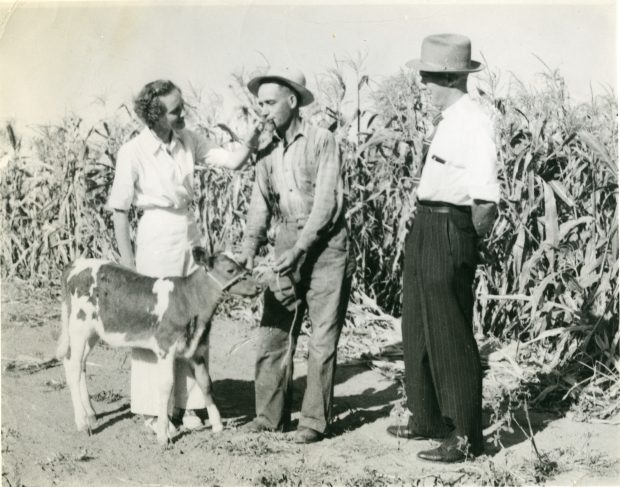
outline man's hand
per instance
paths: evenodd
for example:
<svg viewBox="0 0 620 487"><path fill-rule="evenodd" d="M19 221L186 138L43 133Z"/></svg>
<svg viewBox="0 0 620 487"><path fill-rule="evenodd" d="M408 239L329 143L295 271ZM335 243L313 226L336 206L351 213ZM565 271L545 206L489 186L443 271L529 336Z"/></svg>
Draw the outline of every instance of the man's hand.
<svg viewBox="0 0 620 487"><path fill-rule="evenodd" d="M474 200L472 207L472 219L475 230L479 237L484 237L493 227L497 214L497 206L495 203L481 200Z"/></svg>
<svg viewBox="0 0 620 487"><path fill-rule="evenodd" d="M269 287L275 298L285 307L290 311L294 310L298 302L295 287L290 277L286 276L275 276L269 283Z"/></svg>
<svg viewBox="0 0 620 487"><path fill-rule="evenodd" d="M275 263L274 270L281 275L285 275L293 272L297 270L297 265L300 259L305 252L301 249L295 246L290 249L284 252Z"/></svg>
<svg viewBox="0 0 620 487"><path fill-rule="evenodd" d="M252 271L254 267L254 254L252 254L248 252L244 252L235 256L235 258L239 264L245 266L247 270Z"/></svg>

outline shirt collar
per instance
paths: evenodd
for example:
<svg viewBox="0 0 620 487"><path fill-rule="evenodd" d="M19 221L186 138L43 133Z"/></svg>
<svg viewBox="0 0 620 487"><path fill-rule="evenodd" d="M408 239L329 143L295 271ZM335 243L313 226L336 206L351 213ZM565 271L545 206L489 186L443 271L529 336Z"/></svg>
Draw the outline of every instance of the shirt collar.
<svg viewBox="0 0 620 487"><path fill-rule="evenodd" d="M308 129L306 120L304 118L300 118L299 121L299 125L298 123L297 129L294 133L291 141L289 144L296 140L298 137L307 135L306 134Z"/></svg>
<svg viewBox="0 0 620 487"><path fill-rule="evenodd" d="M142 142L147 150L155 154L160 150L167 150L167 144L164 144L155 134L152 130L147 127L143 130L142 135ZM182 143L182 139L177 131L173 131L172 136L171 142L168 146L172 152L178 143Z"/></svg>
<svg viewBox="0 0 620 487"><path fill-rule="evenodd" d="M300 117L297 129L293 134L292 138L288 142L284 147L285 149L292 145L298 138L303 136L307 136L308 128L309 128L308 123L305 119ZM284 138L280 138L274 131L273 139L273 143L277 144L281 142L284 146Z"/></svg>
<svg viewBox="0 0 620 487"><path fill-rule="evenodd" d="M448 118L457 114L466 107L469 101L469 97L466 93L455 102L447 108L443 110L442 115L442 119Z"/></svg>

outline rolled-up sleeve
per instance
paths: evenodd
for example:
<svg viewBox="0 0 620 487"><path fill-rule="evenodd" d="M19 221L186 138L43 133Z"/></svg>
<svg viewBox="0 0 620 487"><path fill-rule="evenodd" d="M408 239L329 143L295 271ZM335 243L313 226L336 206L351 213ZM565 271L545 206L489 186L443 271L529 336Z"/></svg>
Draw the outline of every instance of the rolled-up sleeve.
<svg viewBox="0 0 620 487"><path fill-rule="evenodd" d="M469 170L468 173L469 178L468 191L470 197L474 200L483 200L498 203L500 198L500 187L497 175L497 155L493 128L491 124L487 124L479 123L472 126L470 129L466 159L466 164Z"/></svg>
<svg viewBox="0 0 620 487"><path fill-rule="evenodd" d="M343 188L341 173L341 164L338 146L332 134L328 132L324 132L317 141L317 162L318 166L313 204L309 217L296 242L296 247L306 251L320 238L323 232L333 221L338 212L342 208Z"/></svg>
<svg viewBox="0 0 620 487"><path fill-rule="evenodd" d="M212 140L200 134L191 131L194 148L195 163L201 165L203 164L218 166L227 166L232 155L232 152L220 147Z"/></svg>
<svg viewBox="0 0 620 487"><path fill-rule="evenodd" d="M137 173L135 165L135 160L129 147L123 146L119 151L117 157L114 179L107 203L106 207L110 210L129 210L134 199L135 189L135 184L137 180Z"/></svg>
<svg viewBox="0 0 620 487"><path fill-rule="evenodd" d="M267 200L268 196L267 187L267 172L264 163L259 163L256 167L255 177L245 231L242 247L245 252L255 255L259 247L266 242L266 231L271 212Z"/></svg>

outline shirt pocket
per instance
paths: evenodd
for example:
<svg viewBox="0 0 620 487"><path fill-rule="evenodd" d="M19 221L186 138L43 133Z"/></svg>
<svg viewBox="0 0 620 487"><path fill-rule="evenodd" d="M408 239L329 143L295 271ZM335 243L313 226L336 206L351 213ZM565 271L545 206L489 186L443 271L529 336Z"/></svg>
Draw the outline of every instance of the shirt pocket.
<svg viewBox="0 0 620 487"><path fill-rule="evenodd" d="M316 169L308 164L302 164L297 172L297 185L301 193L306 196L314 195L316 184Z"/></svg>
<svg viewBox="0 0 620 487"><path fill-rule="evenodd" d="M440 152L436 151L430 154L430 158L433 163L439 165L440 167L454 169L462 170L466 169L463 157L459 157L459 154L452 152L454 151L445 150Z"/></svg>

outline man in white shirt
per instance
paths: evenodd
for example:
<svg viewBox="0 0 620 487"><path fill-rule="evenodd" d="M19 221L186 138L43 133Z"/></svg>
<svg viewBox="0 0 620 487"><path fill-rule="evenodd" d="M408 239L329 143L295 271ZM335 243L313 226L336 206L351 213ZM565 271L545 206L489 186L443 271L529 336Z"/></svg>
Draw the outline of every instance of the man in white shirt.
<svg viewBox="0 0 620 487"><path fill-rule="evenodd" d="M467 95L467 74L481 69L480 63L471 60L471 43L467 37L454 34L428 36L423 40L421 58L407 63L419 72L432 104L442 112L426 155L417 193L418 203L414 223L406 242L403 282L403 309L402 324L407 402L411 415L407 425L388 426L388 433L402 438L419 439L443 439L439 447L419 452L417 456L425 460L441 462L458 462L483 453L482 422L482 373L478 349L473 333L473 284L477 260L477 240L491 229L499 199L499 188L493 124L483 108Z"/></svg>

